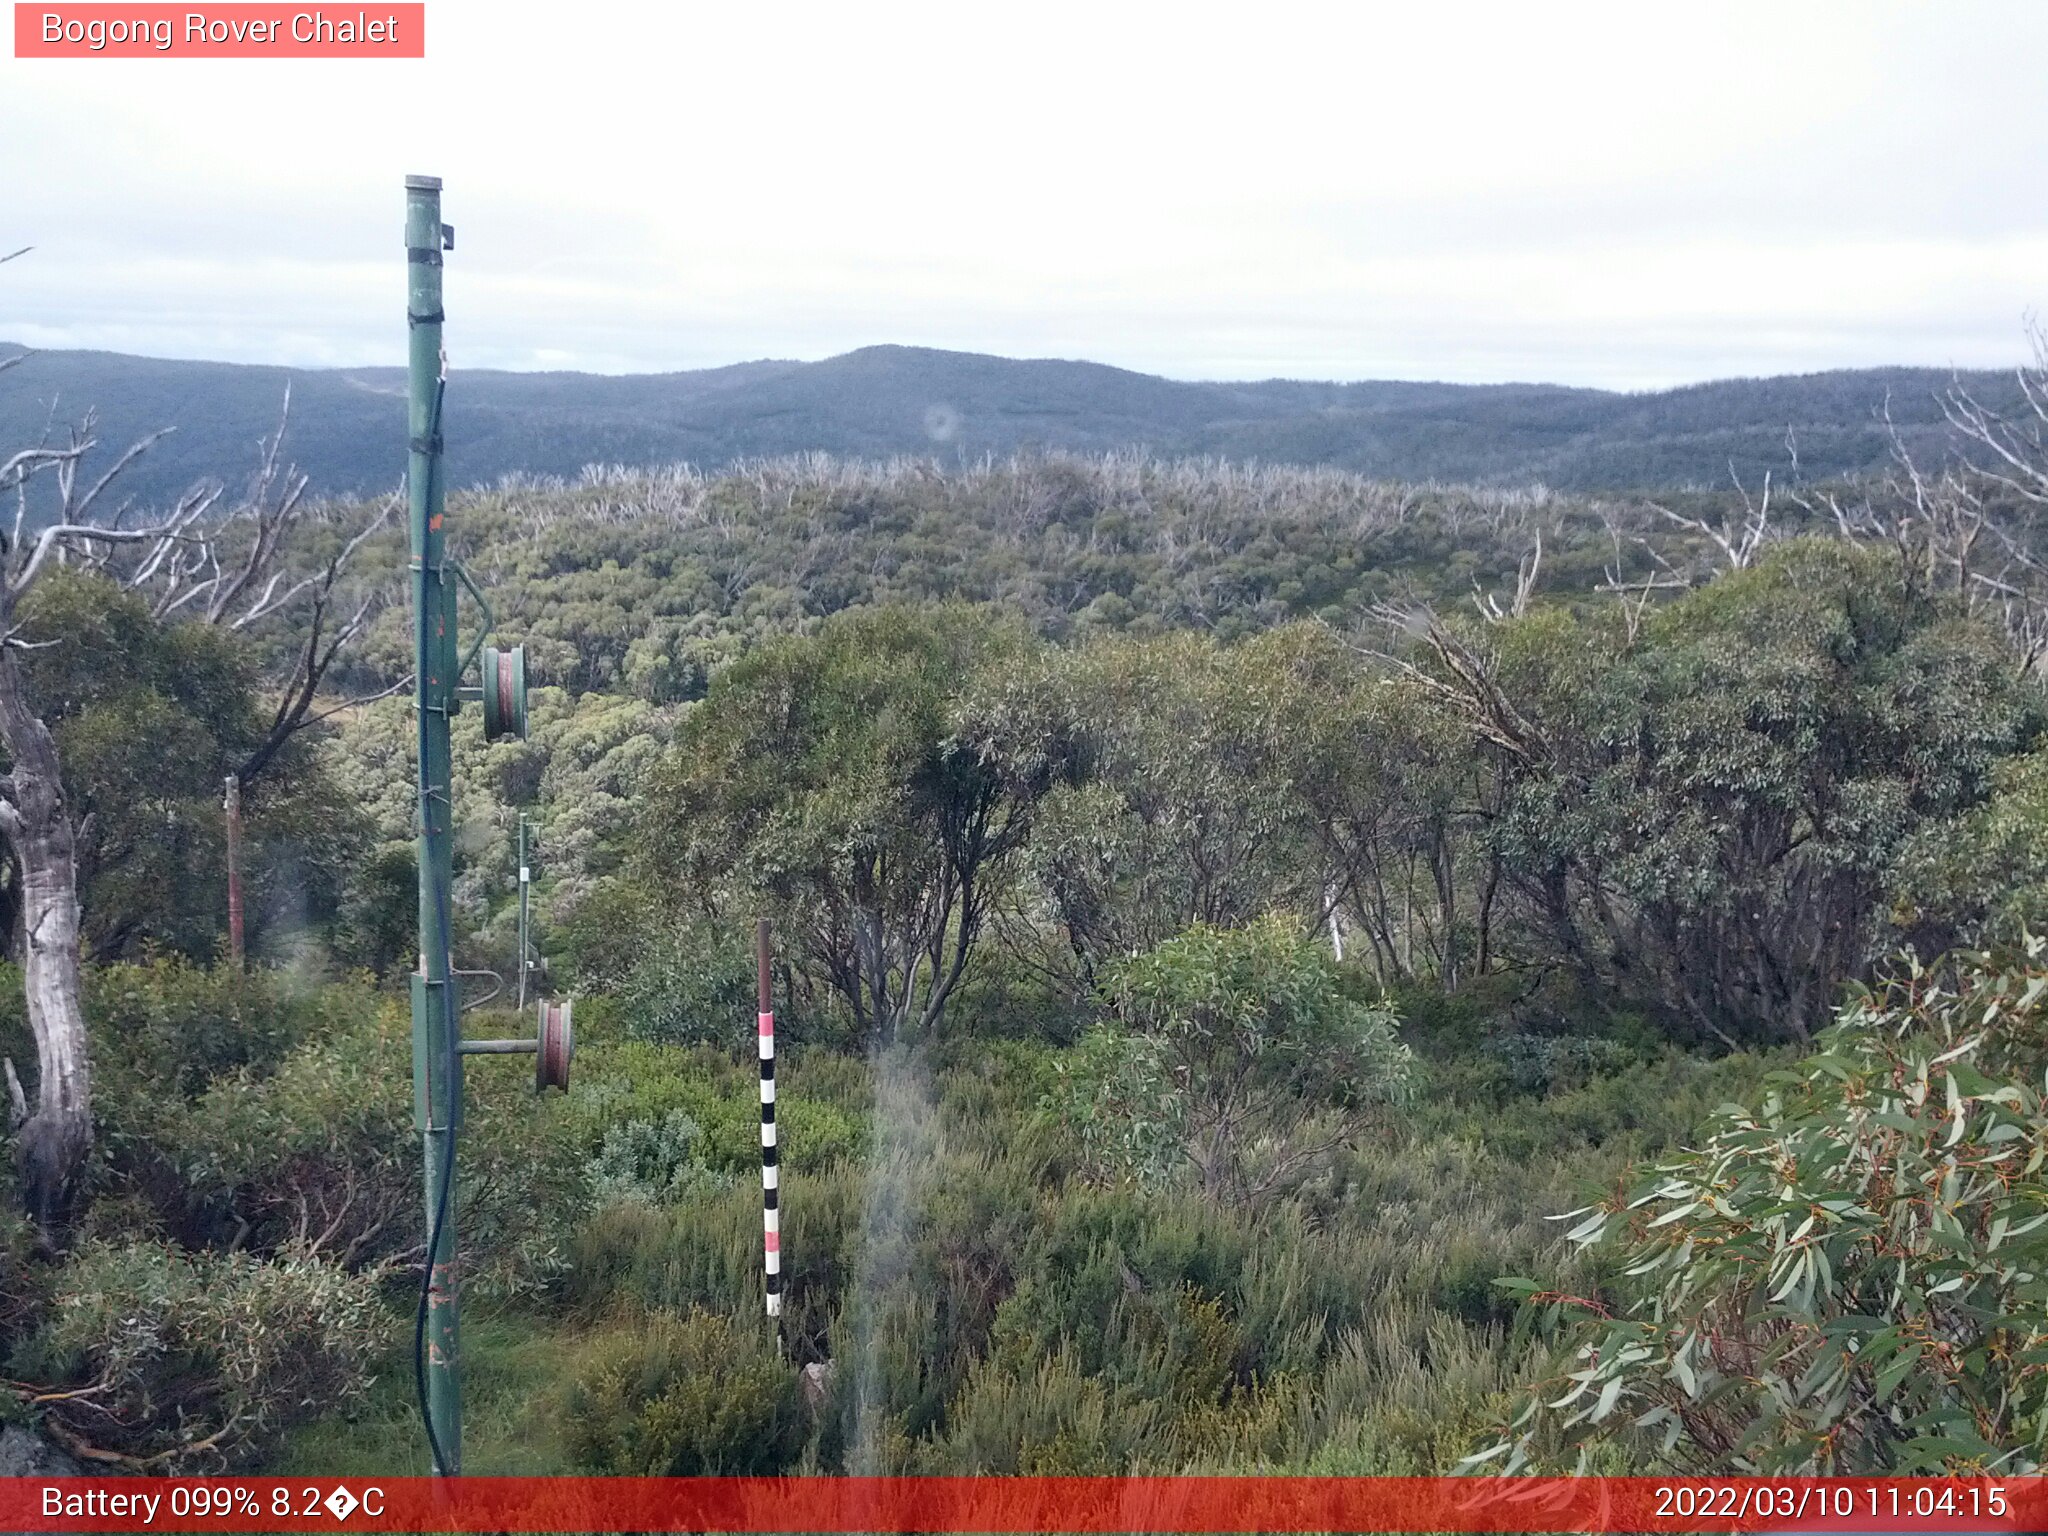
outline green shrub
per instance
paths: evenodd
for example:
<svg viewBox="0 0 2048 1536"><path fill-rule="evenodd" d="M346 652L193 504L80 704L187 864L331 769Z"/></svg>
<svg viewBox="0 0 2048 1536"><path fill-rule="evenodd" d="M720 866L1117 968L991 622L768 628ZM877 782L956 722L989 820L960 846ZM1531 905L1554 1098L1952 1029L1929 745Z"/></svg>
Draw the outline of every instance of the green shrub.
<svg viewBox="0 0 2048 1536"><path fill-rule="evenodd" d="M1075 969L1072 954L1059 955L1051 941L1043 942L1044 953L1019 956L1004 946L985 945L948 1005L943 1030L949 1040L971 1041L978 1045L1012 1041L1041 1041L1064 1045L1074 1043L1085 1030L1093 1010L1087 986L1069 973Z"/></svg>
<svg viewBox="0 0 2048 1536"><path fill-rule="evenodd" d="M657 1126L679 1111L699 1127L695 1158L714 1173L737 1176L758 1170L760 1162L759 1078L750 1061L744 1068L710 1047L683 1048L629 1040L594 1051L573 1099L573 1110L595 1147L614 1126L636 1122ZM779 1145L784 1165L797 1173L814 1173L860 1154L866 1140L865 1105L856 1110L812 1095L812 1082L839 1093L851 1082L865 1084L859 1074L833 1073L821 1063L807 1077L805 1065L794 1063L780 1086L777 1109Z"/></svg>
<svg viewBox="0 0 2048 1536"><path fill-rule="evenodd" d="M1449 1473L1505 1399L1509 1360L1498 1333L1475 1333L1442 1314L1399 1302L1377 1309L1371 1318L1337 1337L1294 1428L1300 1448L1293 1463L1299 1471L1324 1475L1418 1476Z"/></svg>
<svg viewBox="0 0 2048 1536"><path fill-rule="evenodd" d="M1483 1046L1426 1061L1422 1072L1427 1085L1403 1115L1416 1133L1467 1139L1507 1165L1537 1166L1594 1149L1611 1150L1619 1164L1678 1145L1691 1136L1716 1106L1748 1091L1782 1053L1737 1053L1708 1060L1667 1046L1610 1070L1597 1068L1582 1080L1515 1086L1501 1055Z"/></svg>
<svg viewBox="0 0 2048 1536"><path fill-rule="evenodd" d="M905 1272L877 1273L863 1266L854 1293L844 1298L835 1321L832 1344L835 1372L836 1442L844 1458L844 1471L855 1474L896 1475L911 1472L919 1447L943 1429L948 1405L971 1362L943 1332L937 1298L924 1291Z"/></svg>
<svg viewBox="0 0 2048 1536"><path fill-rule="evenodd" d="M1700 1149L1654 1167L1639 1188L1572 1213L1571 1242L1615 1252L1626 1299L1617 1313L1524 1280L1511 1283L1532 1298L1531 1319L1561 1335L1561 1364L1475 1464L1513 1469L1609 1445L1638 1464L1719 1472L1866 1474L2038 1469L2048 1426L2048 1109L2040 1085L2048 1054L2048 973L2035 940L2024 959L2002 967L1969 959L1953 983L1915 967L1874 991L1856 991L1805 1062L1770 1076L1749 1103L1724 1105Z"/></svg>
<svg viewBox="0 0 2048 1536"><path fill-rule="evenodd" d="M589 1472L646 1476L765 1475L788 1471L803 1448L806 1428L794 1369L780 1360L763 1330L738 1327L718 1315L696 1310L682 1317L662 1312L635 1318L593 1342L564 1398L563 1415L576 1465Z"/></svg>
<svg viewBox="0 0 2048 1536"><path fill-rule="evenodd" d="M785 1332L792 1361L832 1361L831 1394L805 1465L885 1472L963 1472L1004 1467L1444 1472L1506 1408L1504 1386L1530 1346L1509 1334L1496 1276L1535 1273L1576 1294L1601 1294L1598 1258L1570 1256L1541 1214L1621 1175L1633 1147L1654 1144L1755 1065L1671 1060L1513 1101L1519 1159L1496 1150L1491 1105L1428 1103L1375 1123L1286 1201L1220 1201L1189 1186L1066 1181L1033 1141L1060 1132L1031 1122L1062 1054L1028 1041L944 1042L924 1110L896 1113L881 1165L895 1192L878 1200L873 1166L854 1158L784 1179ZM594 1313L628 1299L657 1310L753 1311L761 1296L759 1198L751 1177L739 1173L731 1186L659 1207L627 1201L596 1211L577 1234L569 1295ZM717 1054L630 1044L605 1069L645 1062L608 1109L643 1117L678 1099L677 1078L720 1096L747 1088L746 1073ZM837 1107L866 1102L871 1070L854 1059L807 1051L791 1067L816 1101ZM1079 1445L1103 1421L1114 1426L1100 1455ZM1363 1352L1350 1368L1339 1357L1348 1338Z"/></svg>
<svg viewBox="0 0 2048 1536"><path fill-rule="evenodd" d="M1435 1270L1431 1289L1432 1299L1445 1311L1475 1325L1498 1324L1513 1320L1517 1303L1494 1283L1503 1273L1501 1257L1497 1249L1487 1244L1479 1234L1453 1239Z"/></svg>
<svg viewBox="0 0 2048 1536"><path fill-rule="evenodd" d="M1084 1148L1085 1166L1099 1176L1122 1173L1153 1181L1184 1170L1212 1195L1236 1199L1268 1198L1303 1178L1368 1123L1373 1106L1407 1096L1413 1057L1397 1037L1391 1011L1360 996L1359 976L1343 969L1294 922L1276 915L1234 931L1197 925L1143 955L1108 967L1104 985L1116 1022L1098 1026L1064 1067L1050 1103Z"/></svg>
<svg viewBox="0 0 2048 1536"><path fill-rule="evenodd" d="M729 934L679 928L650 936L613 987L622 1025L630 1038L668 1045L711 1045L726 1049L753 1042L756 1009L755 970L747 935L736 928ZM788 1020L777 1020L784 1036L794 1037Z"/></svg>
<svg viewBox="0 0 2048 1536"><path fill-rule="evenodd" d="M615 1202L596 1211L578 1228L572 1243L566 1290L573 1303L594 1313L624 1299L658 1310L685 1312L693 1308L760 1310L763 1293L761 1198L757 1182L735 1181L728 1187L702 1190L689 1199L660 1208L637 1202ZM837 1307L852 1283L864 1193L861 1179L845 1170L786 1182L782 1199L784 1330L795 1358L811 1359L830 1353L828 1338Z"/></svg>
<svg viewBox="0 0 2048 1536"><path fill-rule="evenodd" d="M18 1338L33 1327L47 1299L49 1268L34 1261L39 1244L38 1232L30 1219L20 1210L17 1201L0 1201L0 1358L5 1358Z"/></svg>
<svg viewBox="0 0 2048 1536"><path fill-rule="evenodd" d="M712 1174L700 1160L702 1128L683 1111L673 1109L659 1122L638 1120L615 1123L606 1129L601 1146L585 1170L592 1197L598 1204L621 1199L656 1204L679 1200L722 1187L731 1180Z"/></svg>
<svg viewBox="0 0 2048 1536"><path fill-rule="evenodd" d="M141 1203L166 1233L193 1247L238 1245L262 1253L298 1250L372 1273L412 1260L420 1202L418 1143L413 1123L410 1028L403 1005L358 986L321 988L323 1026L261 1069L247 1063L217 1073L193 1096L138 1097L115 1105L116 1192ZM469 1285L487 1294L511 1294L549 1282L562 1263L567 1227L581 1195L579 1149L562 1105L535 1097L529 1073L487 1059L467 1072L465 1135L459 1173Z"/></svg>
<svg viewBox="0 0 2048 1536"><path fill-rule="evenodd" d="M392 1005L354 1027L317 1036L262 1073L245 1066L216 1075L195 1096L137 1104L129 1110L124 1136L127 1166L173 1233L191 1244L240 1239L263 1252L296 1243L314 1245L345 1267L368 1266L410 1242L414 1234L389 1218L418 1201L418 1167L410 1131L409 1033Z"/></svg>
<svg viewBox="0 0 2048 1536"><path fill-rule="evenodd" d="M380 978L395 978L415 964L418 944L418 866L416 849L409 844L382 849L364 863L346 888L328 933L332 961L341 966L364 971Z"/></svg>
<svg viewBox="0 0 2048 1536"><path fill-rule="evenodd" d="M218 1189L194 1190L187 1182L186 1160L198 1141L210 1140L219 1105L201 1109L224 1083L264 1083L307 1042L354 1038L377 1029L386 1003L361 982L310 983L282 972L201 966L176 956L85 969L84 1000L94 1078L95 1195L149 1211L149 1221L192 1243L232 1236L237 1220L221 1213ZM0 1050L12 1057L33 1085L34 1048L28 1038L18 969L0 966ZM401 1042L400 1068L409 1056L409 1044Z"/></svg>
<svg viewBox="0 0 2048 1536"><path fill-rule="evenodd" d="M374 1360L391 1344L392 1324L368 1280L298 1251L265 1262L246 1254L189 1254L162 1243L86 1244L58 1272L46 1324L15 1356L14 1368L71 1393L48 1400L43 1409L64 1434L170 1473L241 1464L283 1429L347 1408L363 1396Z"/></svg>
<svg viewBox="0 0 2048 1536"><path fill-rule="evenodd" d="M1105 1384L1080 1370L1064 1353L1028 1361L990 1360L977 1367L960 1396L946 1438L923 1456L927 1469L959 1475L1005 1475L1078 1476L1122 1474L1165 1439L1158 1425L1164 1405L1116 1400Z"/></svg>
<svg viewBox="0 0 2048 1536"><path fill-rule="evenodd" d="M86 976L85 1005L92 1045L100 1116L116 1131L132 1102L168 1095L196 1098L217 1078L242 1069L259 1074L270 1070L297 1044L316 1035L360 1026L377 1011L380 1002L368 988L348 983L311 983L285 972L199 965L174 956L88 969ZM6 990L11 1006L19 1006L19 985Z"/></svg>

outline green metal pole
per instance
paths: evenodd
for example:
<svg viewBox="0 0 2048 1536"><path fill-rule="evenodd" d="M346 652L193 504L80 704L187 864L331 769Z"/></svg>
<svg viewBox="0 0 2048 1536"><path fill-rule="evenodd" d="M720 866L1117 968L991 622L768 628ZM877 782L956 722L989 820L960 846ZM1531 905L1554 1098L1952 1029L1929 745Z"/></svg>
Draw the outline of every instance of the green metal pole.
<svg viewBox="0 0 2048 1536"><path fill-rule="evenodd" d="M409 511L418 741L418 837L420 964L413 980L415 1113L422 1136L429 1251L420 1315L421 1392L437 1474L459 1475L461 1437L454 1183L461 1100L461 1059L456 1049L458 1009L451 970L452 792L450 720L457 706L454 586L446 559L441 461L442 343L442 256L447 232L440 219L440 179L415 175L406 179L409 359Z"/></svg>
<svg viewBox="0 0 2048 1536"><path fill-rule="evenodd" d="M517 968L517 1007L523 1013L526 1002L529 971L529 899L530 871L528 863L528 820L522 813L518 822L518 891L517 936L518 947Z"/></svg>

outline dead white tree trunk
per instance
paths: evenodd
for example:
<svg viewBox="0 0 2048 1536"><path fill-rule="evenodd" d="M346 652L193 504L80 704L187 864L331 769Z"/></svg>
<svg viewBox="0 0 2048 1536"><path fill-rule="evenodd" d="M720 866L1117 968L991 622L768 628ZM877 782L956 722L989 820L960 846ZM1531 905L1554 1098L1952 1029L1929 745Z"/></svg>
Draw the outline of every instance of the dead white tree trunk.
<svg viewBox="0 0 2048 1536"><path fill-rule="evenodd" d="M0 645L0 737L13 767L0 791L0 824L20 870L26 1010L37 1052L38 1078L35 1107L16 1131L17 1168L25 1207L45 1233L66 1217L92 1143L90 1070L81 997L81 966L74 824L64 798L56 745L50 731L26 703L16 650Z"/></svg>
<svg viewBox="0 0 2048 1536"><path fill-rule="evenodd" d="M12 524L0 532L0 739L10 770L0 777L0 829L21 876L20 914L26 1009L37 1052L36 1101L31 1109L11 1059L4 1067L23 1203L47 1242L69 1216L92 1145L91 1072L83 1004L77 852L80 832L67 805L57 743L27 694L19 656L38 643L20 634L20 605L49 564L71 562L106 573L126 589L152 591L156 618L169 621L193 603L205 621L240 632L293 605L311 607L308 635L263 744L235 775L242 785L257 777L289 736L322 717L311 711L328 668L364 625L374 604L367 597L344 619L335 610L343 568L393 514L390 501L330 559L293 579L282 551L301 520L306 479L278 462L290 402L288 393L276 435L266 441L258 475L245 502L224 518L210 518L220 488L195 486L153 527L123 528L124 507L99 520L94 506L123 470L169 430L136 441L88 486L78 480L84 459L95 444L90 413L62 445L45 440L0 458L0 504L13 500ZM31 516L30 485L46 475L56 483L54 503L45 517ZM0 373L21 364L29 354L0 358Z"/></svg>
<svg viewBox="0 0 2048 1536"><path fill-rule="evenodd" d="M154 548L183 539L211 500L188 497L164 524L129 531L85 522L99 493L153 438L131 448L106 475L81 492L77 471L93 443L90 417L64 447L43 443L0 461L0 495L12 493L16 507L11 529L0 544L0 743L9 758L9 772L0 779L0 826L21 878L22 955L26 1009L37 1052L37 1099L16 1130L16 1159L24 1205L46 1237L67 1218L92 1142L90 1067L82 1000L76 828L67 804L56 740L27 697L19 656L35 643L20 635L20 604L55 558L136 543ZM58 487L55 520L37 530L29 519L28 482L43 471L52 471Z"/></svg>
<svg viewBox="0 0 2048 1536"><path fill-rule="evenodd" d="M103 570L118 550L134 551L145 573L159 569L190 547L211 548L199 526L218 494L203 488L185 495L164 521L144 528L120 528L118 513L103 524L91 520L96 501L126 465L163 434L141 440L89 486L80 487L79 469L94 444L91 416L61 446L45 442L0 460L0 495L15 502L11 526L0 539L0 738L10 769L0 780L0 829L19 872L25 1003L36 1048L38 1073L34 1108L23 1115L17 1108L16 1154L23 1204L48 1241L68 1218L93 1141L90 1063L83 1006L77 856L78 830L66 799L61 763L53 735L28 696L20 656L39 643L21 634L21 605L45 570L68 561ZM30 482L47 472L56 484L51 520L38 528L30 510Z"/></svg>

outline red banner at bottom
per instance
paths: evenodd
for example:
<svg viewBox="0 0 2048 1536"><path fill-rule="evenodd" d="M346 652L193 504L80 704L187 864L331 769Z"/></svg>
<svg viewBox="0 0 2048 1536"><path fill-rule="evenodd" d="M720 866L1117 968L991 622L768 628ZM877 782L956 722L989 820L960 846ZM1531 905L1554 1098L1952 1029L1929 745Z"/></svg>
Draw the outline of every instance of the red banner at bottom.
<svg viewBox="0 0 2048 1536"><path fill-rule="evenodd" d="M2048 1530L2048 1478L1329 1478L1313 1477L643 1478L287 1479L253 1476L209 1479L101 1478L0 1478L0 1530L23 1532L217 1531L894 1533L1103 1532L2015 1532Z"/></svg>

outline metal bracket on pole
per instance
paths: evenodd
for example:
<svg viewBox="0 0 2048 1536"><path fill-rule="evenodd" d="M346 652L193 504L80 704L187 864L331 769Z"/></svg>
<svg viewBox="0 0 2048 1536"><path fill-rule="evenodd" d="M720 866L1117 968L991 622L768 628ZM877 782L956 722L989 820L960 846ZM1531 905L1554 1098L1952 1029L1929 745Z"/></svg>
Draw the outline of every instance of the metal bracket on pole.
<svg viewBox="0 0 2048 1536"><path fill-rule="evenodd" d="M463 586L467 589L482 611L483 621L476 638L462 658L456 672L458 678L468 674L490 633L495 627L495 616L482 590L460 562L451 562L451 568Z"/></svg>
<svg viewBox="0 0 2048 1536"><path fill-rule="evenodd" d="M566 999L554 1004L544 999L538 1005L538 1035L533 1038L462 1040L456 1049L464 1055L536 1054L536 1091L543 1091L551 1086L566 1089L574 1051L573 1000Z"/></svg>

